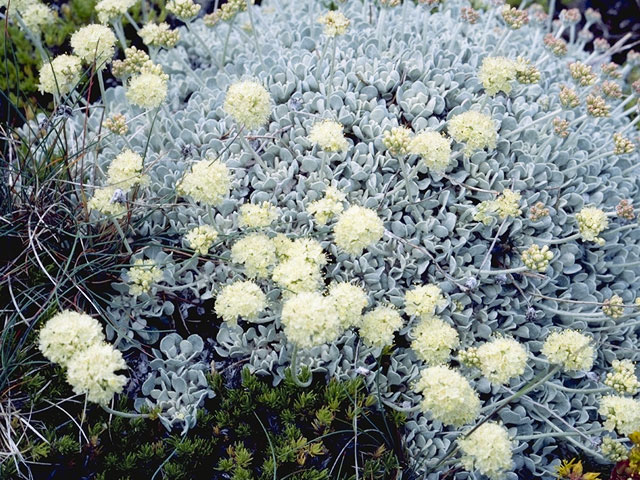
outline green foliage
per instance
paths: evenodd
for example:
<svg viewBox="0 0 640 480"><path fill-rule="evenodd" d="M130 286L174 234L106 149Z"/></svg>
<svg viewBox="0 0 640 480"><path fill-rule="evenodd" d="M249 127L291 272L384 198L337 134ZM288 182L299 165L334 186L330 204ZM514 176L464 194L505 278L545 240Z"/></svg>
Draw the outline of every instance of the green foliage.
<svg viewBox="0 0 640 480"><path fill-rule="evenodd" d="M275 387L244 370L240 386L227 388L228 381L220 374L212 374L209 379L217 394L199 411L197 425L185 436L169 435L157 419L130 419L108 415L100 409L89 409L83 423L85 433L80 444L76 424L68 421L70 415L79 423L83 408L81 403L74 409L67 405L67 413L49 410L46 416L36 420L45 421L44 442L39 438L29 447L30 460L55 465L61 476L56 478L78 478L91 475L97 479L148 478L149 472L160 471L158 478L177 480L198 478L199 472L207 478L242 480L263 480L286 477L295 480L354 479L353 460L354 415L358 415L359 457L363 459L359 466L360 478L381 479L392 478L401 465L394 452L401 448L392 442L401 436L387 430L382 414L365 390L360 378L346 382L333 381L304 389L286 381ZM34 379L25 382L28 391L37 390L43 380L50 381L50 388L58 388L59 378L49 377L61 373L48 366ZM128 399L121 399L114 408L121 411L130 411ZM11 473L1 478L14 478ZM386 420L388 426L396 421Z"/></svg>

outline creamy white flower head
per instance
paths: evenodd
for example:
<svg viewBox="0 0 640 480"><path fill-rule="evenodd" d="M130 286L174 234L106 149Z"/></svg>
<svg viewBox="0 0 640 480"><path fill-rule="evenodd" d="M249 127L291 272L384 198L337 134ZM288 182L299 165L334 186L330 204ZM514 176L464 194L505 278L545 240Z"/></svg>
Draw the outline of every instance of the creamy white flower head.
<svg viewBox="0 0 640 480"><path fill-rule="evenodd" d="M74 89L81 77L82 69L80 60L77 56L63 54L55 58L49 63L44 64L41 69L39 75L39 91L42 93L47 93L63 95Z"/></svg>
<svg viewBox="0 0 640 480"><path fill-rule="evenodd" d="M281 259L300 257L306 261L320 267L326 265L327 259L321 244L316 240L309 238L298 238L287 244L281 246L281 248L277 253Z"/></svg>
<svg viewBox="0 0 640 480"><path fill-rule="evenodd" d="M143 160L141 156L128 149L120 153L110 164L107 172L109 184L118 188L126 190L136 185L147 182L147 177L142 176Z"/></svg>
<svg viewBox="0 0 640 480"><path fill-rule="evenodd" d="M134 296L138 296L144 293L148 293L151 289L153 284L159 282L163 277L163 272L152 259L137 259L132 267L128 270L129 289L129 293Z"/></svg>
<svg viewBox="0 0 640 480"><path fill-rule="evenodd" d="M191 248L200 255L207 255L207 254L215 241L218 237L218 233L215 228L209 225L202 225L192 229L185 235L185 239Z"/></svg>
<svg viewBox="0 0 640 480"><path fill-rule="evenodd" d="M128 380L125 376L116 374L117 371L126 369L127 365L122 356L121 352L115 349L111 345L104 343L99 343L90 346L86 349L75 354L69 361L67 365L67 380L76 394L86 394L88 401L100 404L106 404L110 402L115 394L121 393Z"/></svg>
<svg viewBox="0 0 640 480"><path fill-rule="evenodd" d="M83 350L94 344L105 341L102 327L98 321L84 313L65 310L53 316L41 329L38 340L38 348L46 358L52 362L65 366L70 358L79 351Z"/></svg>
<svg viewBox="0 0 640 480"><path fill-rule="evenodd" d="M424 361L431 366L440 365L446 363L450 357L451 351L459 346L459 337L457 331L452 327L437 317L429 317L422 320L414 329L412 333L414 339L410 346L415 352L418 358Z"/></svg>
<svg viewBox="0 0 640 480"><path fill-rule="evenodd" d="M494 422L486 422L467 436L457 440L462 452L461 461L465 469L470 472L476 471L494 480L501 480L509 469L513 468L512 453L512 446L507 429Z"/></svg>
<svg viewBox="0 0 640 480"><path fill-rule="evenodd" d="M87 205L90 210L95 210L106 216L119 216L127 212L127 207L125 203L119 201L120 193L124 193L121 189L111 186L95 189L93 197L89 201Z"/></svg>
<svg viewBox="0 0 640 480"><path fill-rule="evenodd" d="M191 0L170 0L166 5L166 9L180 19L184 21L190 20L197 16L201 8L201 6Z"/></svg>
<svg viewBox="0 0 640 480"><path fill-rule="evenodd" d="M101 23L105 24L109 22L113 19L117 19L126 13L138 0L101 0L96 4L95 9L98 14L98 18Z"/></svg>
<svg viewBox="0 0 640 480"><path fill-rule="evenodd" d="M230 172L226 165L219 161L207 159L192 164L191 171L186 172L177 187L179 193L190 196L194 200L203 204L214 206L219 206L229 193L231 186Z"/></svg>
<svg viewBox="0 0 640 480"><path fill-rule="evenodd" d="M277 209L268 202L263 202L257 205L248 203L241 206L239 210L239 224L241 227L252 228L263 228L268 226L277 219Z"/></svg>
<svg viewBox="0 0 640 480"><path fill-rule="evenodd" d="M317 292L305 292L293 296L285 301L282 308L282 323L284 327L284 332L288 340L301 348L310 348L335 341L342 332L340 322L333 302L328 298Z"/></svg>
<svg viewBox="0 0 640 480"><path fill-rule="evenodd" d="M581 236L584 241L593 241L603 246L604 241L601 237L597 236L608 227L608 219L605 212L603 210L593 207L586 207L577 213L575 217L578 223L579 231Z"/></svg>
<svg viewBox="0 0 640 480"><path fill-rule="evenodd" d="M285 296L305 292L314 292L318 290L322 281L322 274L319 264L307 261L303 256L293 256L277 265L274 269L272 277L274 282L282 289Z"/></svg>
<svg viewBox="0 0 640 480"><path fill-rule="evenodd" d="M432 284L428 284L415 287L405 293L405 312L409 315L420 316L424 318L435 315L437 309L446 306L446 301L439 286Z"/></svg>
<svg viewBox="0 0 640 480"><path fill-rule="evenodd" d="M478 358L478 366L484 376L493 383L500 384L506 384L512 378L517 377L523 374L525 369L527 358L527 351L521 344L512 338L504 337L500 337L483 344L475 350Z"/></svg>
<svg viewBox="0 0 640 480"><path fill-rule="evenodd" d="M635 365L631 360L625 359L623 360L614 360L612 363L613 371L608 373L603 383L616 391L617 393L622 394L635 395L640 389L640 382L635 372Z"/></svg>
<svg viewBox="0 0 640 480"><path fill-rule="evenodd" d="M30 31L39 35L41 28L54 22L55 18L53 10L45 4L35 1L26 6L21 12L23 22Z"/></svg>
<svg viewBox="0 0 640 480"><path fill-rule="evenodd" d="M484 149L492 150L496 147L497 137L497 130L492 118L490 116L474 111L468 111L453 117L449 120L448 131L452 138L458 142L466 144L464 151L465 155L469 156L476 151Z"/></svg>
<svg viewBox="0 0 640 480"><path fill-rule="evenodd" d="M601 399L599 411L600 415L605 418L603 426L608 430L613 431L615 430L622 435L628 435L635 432L640 431L640 401L632 398L619 396L606 396Z"/></svg>
<svg viewBox="0 0 640 480"><path fill-rule="evenodd" d="M516 79L517 69L518 65L516 61L503 57L486 57L483 61L478 76L484 87L487 94L492 96L501 91L508 95L511 91L512 87L512 82Z"/></svg>
<svg viewBox="0 0 640 480"><path fill-rule="evenodd" d="M12 11L17 10L21 12L25 10L29 6L35 2L35 0L10 0L10 7ZM9 0L0 0L0 8L5 7L9 7Z"/></svg>
<svg viewBox="0 0 640 480"><path fill-rule="evenodd" d="M147 46L171 48L176 45L180 38L178 30L172 30L166 22L162 22L158 24L150 23L145 24L138 32L138 34Z"/></svg>
<svg viewBox="0 0 640 480"><path fill-rule="evenodd" d="M403 326L403 322L402 318L398 312L393 306L381 305L364 315L359 330L360 336L367 345L380 348L393 344L394 336L395 332Z"/></svg>
<svg viewBox="0 0 640 480"><path fill-rule="evenodd" d="M409 128L402 126L394 127L388 130L383 133L383 143L391 155L396 156L401 156L409 153L411 146L412 132Z"/></svg>
<svg viewBox="0 0 640 480"><path fill-rule="evenodd" d="M115 52L116 37L112 30L105 26L97 24L91 24L81 28L72 35L70 42L74 54L87 63L93 63L95 60L96 68L100 69L106 67L106 64L111 62Z"/></svg>
<svg viewBox="0 0 640 480"><path fill-rule="evenodd" d="M362 287L348 282L339 282L330 284L329 291L329 298L334 302L338 317L344 329L361 326L362 318L362 313L368 304L368 298L366 293Z"/></svg>
<svg viewBox="0 0 640 480"><path fill-rule="evenodd" d="M443 173L449 165L451 153L451 145L450 140L440 133L433 131L424 131L414 136L409 143L409 153L420 156L424 164L431 170L437 173Z"/></svg>
<svg viewBox="0 0 640 480"><path fill-rule="evenodd" d="M272 240L265 235L255 233L247 236L239 240L232 246L231 253L231 260L235 263L243 264L244 265L247 276L265 278L269 275L269 270L276 262L276 255L275 246Z"/></svg>
<svg viewBox="0 0 640 480"><path fill-rule="evenodd" d="M460 426L471 422L476 419L480 412L480 401L477 394L466 379L457 371L445 366L433 366L422 371L420 377L416 383L414 390L424 396L421 405L422 411L431 415L433 419L441 422L446 425Z"/></svg>
<svg viewBox="0 0 640 480"><path fill-rule="evenodd" d="M522 252L521 258L525 266L530 269L535 271L542 272L546 271L550 262L553 258L553 252L550 251L548 245L540 246L534 244Z"/></svg>
<svg viewBox="0 0 640 480"><path fill-rule="evenodd" d="M318 18L318 22L324 25L324 34L330 37L334 37L345 34L350 24L350 20L345 15L338 11L330 11Z"/></svg>
<svg viewBox="0 0 640 480"><path fill-rule="evenodd" d="M315 123L312 127L308 138L312 143L316 144L322 149L329 152L337 152L347 150L348 144L343 132L343 126L337 122L329 120L323 120Z"/></svg>
<svg viewBox="0 0 640 480"><path fill-rule="evenodd" d="M168 89L166 75L149 72L144 72L132 77L128 83L126 93L127 100L132 104L148 110L159 107L166 100Z"/></svg>
<svg viewBox="0 0 640 480"><path fill-rule="evenodd" d="M575 371L582 370L587 371L592 368L595 355L595 351L591 339L585 335L574 330L566 330L558 332L554 332L549 335L545 341L542 348L542 354L546 356L551 363L562 365L563 369L569 371Z"/></svg>
<svg viewBox="0 0 640 480"><path fill-rule="evenodd" d="M239 317L247 320L254 320L266 308L266 296L257 284L251 281L237 281L222 288L216 299L215 306L215 311L217 315L227 322L236 323Z"/></svg>
<svg viewBox="0 0 640 480"><path fill-rule="evenodd" d="M384 226L382 221L374 210L358 206L352 206L343 213L339 218L333 229L336 245L349 254L356 256L361 254L364 249L374 244L380 240L384 233Z"/></svg>
<svg viewBox="0 0 640 480"><path fill-rule="evenodd" d="M628 455L629 451L622 442L617 441L610 437L603 437L602 439L601 450L602 454L608 459L613 462L619 462L628 459Z"/></svg>
<svg viewBox="0 0 640 480"><path fill-rule="evenodd" d="M344 209L343 203L346 197L344 193L335 188L330 186L325 192L325 195L323 199L312 202L308 205L306 210L315 217L316 222L320 225L326 225L328 220L342 213Z"/></svg>
<svg viewBox="0 0 640 480"><path fill-rule="evenodd" d="M230 86L227 92L224 103L224 108L225 112L232 116L234 120L248 130L254 130L264 125L268 122L271 112L271 96L262 84L257 81L251 80L236 82Z"/></svg>

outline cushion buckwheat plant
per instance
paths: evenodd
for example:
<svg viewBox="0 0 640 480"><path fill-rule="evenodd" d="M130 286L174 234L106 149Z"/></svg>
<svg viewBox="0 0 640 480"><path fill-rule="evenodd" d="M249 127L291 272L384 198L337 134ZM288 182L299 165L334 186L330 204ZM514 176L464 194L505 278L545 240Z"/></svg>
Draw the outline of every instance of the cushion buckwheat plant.
<svg viewBox="0 0 640 480"><path fill-rule="evenodd" d="M584 50L588 27L579 32L574 12L553 23L540 11L505 8L493 1L474 11L468 1L338 2L333 13L316 0L235 4L232 14L201 20L197 3L172 0L167 8L185 24L148 58L128 49L131 58L116 66L125 73L123 83L107 89L101 104L72 111L60 128L65 132L41 140L53 150L60 138L74 139L66 158L83 158L74 164L83 182L70 182L72 202L90 216L91 232L106 232L118 249L101 297L107 336L128 359L136 350L151 351L171 329L186 337L195 325L211 351L207 361L238 363L278 384L290 379L298 384L361 377L379 404L403 411L407 419L403 440L408 466L418 477L434 480L453 467L465 478L553 478L560 450L603 465L610 462L600 439L629 443L625 436L640 429L637 377L640 280L639 172L637 149L637 91L630 84L635 53L616 71L606 48L597 56ZM170 339L183 350L168 349L163 365L174 365L170 382L161 368L143 390L133 388L133 397L162 402L179 419L184 406L192 426L207 386L196 373L208 368L185 340ZM41 90L69 92L83 64L108 65L118 47L108 26L91 25L70 40L77 58L59 57L41 71ZM82 352L87 365L68 364L69 382L92 401L103 404L122 389L125 381L113 373L123 365L101 342ZM65 362L77 343L101 337L90 321L75 319L59 330L68 332L66 343L41 338L42 351L54 361ZM114 131L102 124L108 117L127 120ZM81 153L78 145L98 145Z"/></svg>

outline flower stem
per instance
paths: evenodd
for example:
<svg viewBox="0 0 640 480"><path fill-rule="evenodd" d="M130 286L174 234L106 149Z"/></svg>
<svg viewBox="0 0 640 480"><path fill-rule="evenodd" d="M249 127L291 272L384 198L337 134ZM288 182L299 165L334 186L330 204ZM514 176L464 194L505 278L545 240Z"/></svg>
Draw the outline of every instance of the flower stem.
<svg viewBox="0 0 640 480"><path fill-rule="evenodd" d="M332 56L331 60L329 80L328 87L328 96L332 95L333 87L333 82L335 70L336 51L337 41L335 35L332 39Z"/></svg>
<svg viewBox="0 0 640 480"><path fill-rule="evenodd" d="M150 418L151 416L150 414L134 413L121 412L113 409L106 405L100 405L107 413L124 418L132 419L141 418Z"/></svg>
<svg viewBox="0 0 640 480"><path fill-rule="evenodd" d="M125 248L130 255L134 253L133 252L119 223L115 218L112 218L112 221L122 240L125 247Z"/></svg>
<svg viewBox="0 0 640 480"><path fill-rule="evenodd" d="M234 17L228 24L228 29L223 48L221 66L224 67L226 60L226 55L227 53L230 36L233 28L233 25L235 21L235 15Z"/></svg>
<svg viewBox="0 0 640 480"><path fill-rule="evenodd" d="M266 73L267 71L262 54L260 47L255 24L253 16L252 5L251 0L246 0L247 6L247 10L249 17L252 30L252 36L254 40L256 51L263 69Z"/></svg>

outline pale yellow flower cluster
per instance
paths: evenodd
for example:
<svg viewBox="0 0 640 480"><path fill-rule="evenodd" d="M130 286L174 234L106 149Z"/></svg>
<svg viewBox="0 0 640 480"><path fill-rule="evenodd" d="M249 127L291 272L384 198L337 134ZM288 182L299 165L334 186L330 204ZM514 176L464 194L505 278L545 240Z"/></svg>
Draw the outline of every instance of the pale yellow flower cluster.
<svg viewBox="0 0 640 480"><path fill-rule="evenodd" d="M73 90L81 78L82 68L80 59L73 55L62 54L53 59L52 61L43 65L39 73L39 91L42 93L47 93L63 95Z"/></svg>
<svg viewBox="0 0 640 480"><path fill-rule="evenodd" d="M184 21L188 21L192 19L197 16L201 8L201 6L191 0L170 0L166 5L166 9L180 19Z"/></svg>
<svg viewBox="0 0 640 480"><path fill-rule="evenodd" d="M89 209L98 211L104 215L117 217L127 212L126 204L121 200L127 200L123 191L112 186L106 186L95 190L93 196L89 201L87 205Z"/></svg>
<svg viewBox="0 0 640 480"><path fill-rule="evenodd" d="M134 296L138 296L147 293L151 290L153 284L159 282L163 277L163 272L152 259L137 259L132 267L128 270L129 289L129 293Z"/></svg>
<svg viewBox="0 0 640 480"><path fill-rule="evenodd" d="M364 249L374 244L380 240L384 233L384 226L382 221L374 210L358 206L352 206L345 211L339 218L333 229L335 241L336 245L351 255L360 255Z"/></svg>
<svg viewBox="0 0 640 480"><path fill-rule="evenodd" d="M394 127L384 132L382 142L389 152L394 156L401 156L407 154L409 151L411 141L412 133L411 129L401 126L397 127Z"/></svg>
<svg viewBox="0 0 640 480"><path fill-rule="evenodd" d="M324 34L330 37L334 37L345 34L350 24L350 20L345 15L338 11L330 11L318 18L318 22L324 25Z"/></svg>
<svg viewBox="0 0 640 480"><path fill-rule="evenodd" d="M117 393L121 393L128 380L125 376L116 374L117 371L126 369L127 365L122 356L121 352L108 343L95 343L72 357L67 366L67 380L76 394L86 394L89 401L103 405L109 403Z"/></svg>
<svg viewBox="0 0 640 480"><path fill-rule="evenodd" d="M104 120L103 125L104 127L113 133L119 135L125 135L129 129L125 115L121 114L115 114L110 117Z"/></svg>
<svg viewBox="0 0 640 480"><path fill-rule="evenodd" d="M444 172L450 163L451 151L451 144L450 140L442 134L434 131L424 131L415 135L411 140L408 147L409 153L420 156L424 164L431 170L438 173Z"/></svg>
<svg viewBox="0 0 640 480"><path fill-rule="evenodd" d="M423 412L430 414L433 419L441 422L445 425L452 425L458 427L471 422L476 419L480 412L480 400L477 394L466 379L457 371L445 366L433 366L423 370L420 377L415 385L414 390L424 396L420 406Z"/></svg>
<svg viewBox="0 0 640 480"><path fill-rule="evenodd" d="M98 14L98 18L101 23L105 24L114 19L116 19L125 14L138 0L101 0L96 4L95 9Z"/></svg>
<svg viewBox="0 0 640 480"><path fill-rule="evenodd" d="M339 282L330 284L328 296L333 302L341 325L344 329L361 326L362 321L362 313L369 303L367 294L362 287L348 282Z"/></svg>
<svg viewBox="0 0 640 480"><path fill-rule="evenodd" d="M401 316L394 307L385 305L380 305L373 310L365 314L362 320L359 331L360 336L366 345L381 348L385 346L393 344L394 336L395 332L403 326L403 321Z"/></svg>
<svg viewBox="0 0 640 480"><path fill-rule="evenodd" d="M413 330L412 334L414 338L411 345L418 358L424 361L427 365L432 366L445 364L449 360L452 350L458 347L460 342L458 333L455 329L437 317L429 317L422 320Z"/></svg>
<svg viewBox="0 0 640 480"><path fill-rule="evenodd" d="M604 301L602 309L604 314L614 319L620 318L624 313L624 302L622 298L618 295L613 295L612 297Z"/></svg>
<svg viewBox="0 0 640 480"><path fill-rule="evenodd" d="M602 246L606 242L598 235L607 228L609 222L605 212L594 207L586 207L577 213L575 217L578 224L580 235L584 241L592 241L597 243Z"/></svg>
<svg viewBox="0 0 640 480"><path fill-rule="evenodd" d="M546 356L551 363L561 365L565 371L587 371L591 369L593 365L595 355L595 351L591 339L585 335L575 330L566 330L558 332L554 332L549 335L545 341L541 350L542 354Z"/></svg>
<svg viewBox="0 0 640 480"><path fill-rule="evenodd" d="M474 215L474 220L479 221L487 225L491 222L492 214L496 214L499 218L503 220L508 217L516 217L520 216L522 212L520 206L521 195L519 192L515 192L509 189L505 189L495 200L481 202L478 206L475 214Z"/></svg>
<svg viewBox="0 0 640 480"><path fill-rule="evenodd" d="M324 198L310 203L307 207L306 211L313 215L316 221L320 225L326 225L329 220L341 214L344 209L343 202L345 201L346 195L336 188L330 186L326 189Z"/></svg>
<svg viewBox="0 0 640 480"><path fill-rule="evenodd" d="M486 148L490 151L496 147L497 137L497 130L493 120L490 116L474 111L469 111L452 117L449 121L448 130L452 138L458 142L465 143L464 153L468 156L475 152Z"/></svg>
<svg viewBox="0 0 640 480"><path fill-rule="evenodd" d="M277 219L277 209L271 204L267 202L263 202L260 204L243 204L239 210L239 226L247 228L263 228L268 226Z"/></svg>
<svg viewBox="0 0 640 480"><path fill-rule="evenodd" d="M512 338L504 337L499 337L483 344L477 348L476 353L478 360L477 366L488 380L493 383L500 384L504 384L508 383L510 379L520 376L524 373L527 359L527 351L521 344Z"/></svg>
<svg viewBox="0 0 640 480"><path fill-rule="evenodd" d="M215 228L209 225L202 225L192 229L185 235L185 239L191 248L200 255L206 255L218 237L218 233Z"/></svg>
<svg viewBox="0 0 640 480"><path fill-rule="evenodd" d="M596 82L597 78L597 74L594 73L591 66L578 61L573 63L569 64L569 70L572 77L577 84L581 86L588 86L592 85Z"/></svg>
<svg viewBox="0 0 640 480"><path fill-rule="evenodd" d="M486 422L478 427L475 431L460 439L458 443L462 452L461 462L467 471L477 471L493 480L504 479L505 473L513 467L512 452L512 446L507 429L495 422Z"/></svg>
<svg viewBox="0 0 640 480"><path fill-rule="evenodd" d="M550 262L553 258L553 254L547 245L541 247L535 244L534 244L522 252L521 258L524 265L531 270L542 272L546 271Z"/></svg>
<svg viewBox="0 0 640 480"><path fill-rule="evenodd" d="M72 35L70 42L72 48L75 55L88 64L95 62L96 68L100 69L105 68L108 63L110 63L115 53L115 47L116 39L115 35L111 29L103 25L97 24L91 24L81 28Z"/></svg>
<svg viewBox="0 0 640 480"><path fill-rule="evenodd" d="M32 32L39 35L44 26L52 24L55 20L56 16L50 7L38 1L31 1L21 12L21 14L24 25Z"/></svg>
<svg viewBox="0 0 640 480"><path fill-rule="evenodd" d="M210 14L206 15L203 19L205 24L210 27L215 26L220 21L230 21L239 13L247 9L247 0L229 0L223 4L216 10ZM251 0L250 4L254 4L254 0Z"/></svg>
<svg viewBox="0 0 640 480"><path fill-rule="evenodd" d="M193 164L190 171L186 172L177 186L178 192L184 195L188 195L196 201L206 205L216 206L220 204L229 193L231 186L231 182L230 173L226 165L219 161L207 158Z"/></svg>
<svg viewBox="0 0 640 480"><path fill-rule="evenodd" d="M318 345L335 341L343 330L333 301L329 298L317 292L302 292L291 297L283 303L281 319L287 339L301 348L311 348Z"/></svg>
<svg viewBox="0 0 640 480"><path fill-rule="evenodd" d="M483 61L479 71L478 76L487 94L492 96L501 91L508 95L512 89L512 82L516 79L517 69L517 63L513 60L503 57L486 57Z"/></svg>
<svg viewBox="0 0 640 480"><path fill-rule="evenodd" d="M69 310L65 310L54 315L44 326L40 331L38 348L47 359L62 366L66 366L70 358L79 351L84 349L89 345L105 341L104 333L99 322L89 315Z"/></svg>
<svg viewBox="0 0 640 480"><path fill-rule="evenodd" d="M215 301L215 311L217 315L227 322L236 323L239 317L250 321L256 319L261 312L266 308L266 296L257 284L251 281L237 281L222 288Z"/></svg>
<svg viewBox="0 0 640 480"><path fill-rule="evenodd" d="M248 80L235 83L230 86L227 92L224 103L224 110L240 125L249 130L254 130L266 124L271 114L271 97L267 90L258 81L252 80Z"/></svg>
<svg viewBox="0 0 640 480"><path fill-rule="evenodd" d="M130 79L127 86L126 96L129 102L135 105L148 110L159 107L167 97L168 89L168 77L158 65L149 64L145 64L139 73Z"/></svg>
<svg viewBox="0 0 640 480"><path fill-rule="evenodd" d="M635 365L632 361L624 359L626 360L615 360L611 363L614 371L607 373L604 384L615 390L618 393L624 395L635 395L640 389L640 381L639 381L635 371Z"/></svg>
<svg viewBox="0 0 640 480"><path fill-rule="evenodd" d="M327 120L323 120L315 123L312 127L308 138L312 143L316 144L322 149L329 152L337 152L346 150L348 147L348 143L343 132L343 126L338 122Z"/></svg>
<svg viewBox="0 0 640 480"><path fill-rule="evenodd" d="M606 396L601 399L599 411L600 415L605 418L603 425L609 431L616 431L621 434L628 435L635 432L640 431L640 401L632 398L619 396Z"/></svg>
<svg viewBox="0 0 640 480"><path fill-rule="evenodd" d="M631 153L635 150L635 146L633 142L629 139L624 137L621 133L617 132L613 134L614 148L614 154L618 155L622 155Z"/></svg>
<svg viewBox="0 0 640 480"><path fill-rule="evenodd" d="M235 263L239 263L244 265L246 274L250 277L266 278L269 274L269 270L276 262L276 249L274 243L270 238L263 234L254 233L246 236L239 240L232 246L231 253L231 260Z"/></svg>
<svg viewBox="0 0 640 480"><path fill-rule="evenodd" d="M292 293L312 292L317 291L322 281L322 274L321 269L326 263L326 257L320 244L315 240L304 238L291 241L280 235L276 244L276 252L281 262L273 270L273 280L283 289L285 297Z"/></svg>
<svg viewBox="0 0 640 480"><path fill-rule="evenodd" d="M98 321L86 314L65 310L53 316L42 328L39 335L38 347L45 357L51 361L59 364L66 369L67 380L76 394L86 394L89 401L101 404L108 404L116 393L120 393L127 382L127 377L114 373L127 368L121 353L110 344L106 343L102 328Z"/></svg>
<svg viewBox="0 0 640 480"><path fill-rule="evenodd" d="M428 318L434 316L437 309L445 306L447 302L442 293L440 287L434 284L428 284L415 287L405 293L405 312L409 315L419 316L423 318Z"/></svg>
<svg viewBox="0 0 640 480"><path fill-rule="evenodd" d="M147 46L170 48L174 47L180 39L179 32L180 31L171 29L169 25L165 22L162 22L158 24L150 23L145 24L139 31L138 34Z"/></svg>
<svg viewBox="0 0 640 480"><path fill-rule="evenodd" d="M619 462L627 459L629 450L621 443L610 437L604 437L600 448L603 455L613 462Z"/></svg>
<svg viewBox="0 0 640 480"><path fill-rule="evenodd" d="M108 181L109 185L125 190L127 190L136 185L143 184L148 181L148 177L142 174L143 164L143 160L141 156L128 149L120 153L110 164L107 171Z"/></svg>

